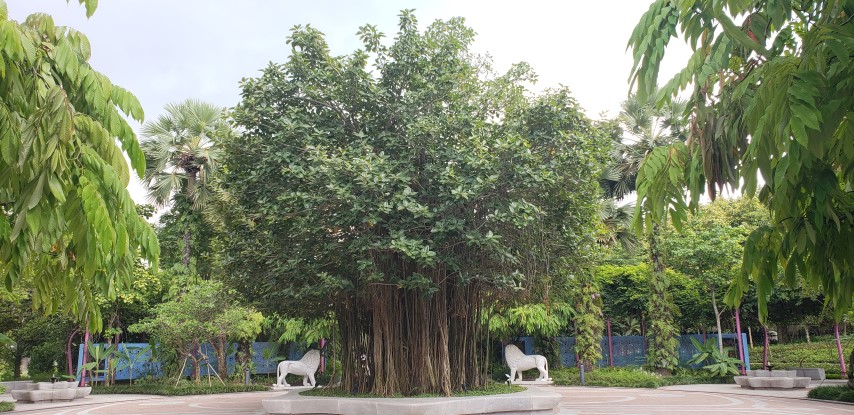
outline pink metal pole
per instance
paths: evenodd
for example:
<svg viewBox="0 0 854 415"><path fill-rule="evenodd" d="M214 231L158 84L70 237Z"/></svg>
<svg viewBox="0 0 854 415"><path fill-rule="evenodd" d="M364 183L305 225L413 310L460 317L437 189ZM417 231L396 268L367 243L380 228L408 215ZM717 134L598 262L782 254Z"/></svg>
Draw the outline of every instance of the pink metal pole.
<svg viewBox="0 0 854 415"><path fill-rule="evenodd" d="M611 323L610 319L606 319L607 325L608 346L609 356L609 363L610 367L614 367L613 352L612 334L611 329Z"/></svg>
<svg viewBox="0 0 854 415"><path fill-rule="evenodd" d="M768 360L769 340L767 326L763 326L764 331L764 335L763 358L763 368L764 370L768 370Z"/></svg>
<svg viewBox="0 0 854 415"><path fill-rule="evenodd" d="M737 307L735 310L736 329L738 350L741 361L743 362L745 361L742 340L742 335L740 323L739 309ZM742 365L741 370L742 375L746 374L744 365Z"/></svg>
<svg viewBox="0 0 854 415"><path fill-rule="evenodd" d="M89 325L89 319L88 316L85 323L86 327L84 337L83 358L82 365L85 366L87 362L88 352L88 348L90 336L89 328L88 323ZM86 386L86 379L87 371L84 367L81 372L80 386Z"/></svg>
<svg viewBox="0 0 854 415"><path fill-rule="evenodd" d="M835 323L834 327L837 347L839 360L841 369L841 373L843 378L847 376L847 371L844 359L844 356L842 348L840 339L838 323Z"/></svg>

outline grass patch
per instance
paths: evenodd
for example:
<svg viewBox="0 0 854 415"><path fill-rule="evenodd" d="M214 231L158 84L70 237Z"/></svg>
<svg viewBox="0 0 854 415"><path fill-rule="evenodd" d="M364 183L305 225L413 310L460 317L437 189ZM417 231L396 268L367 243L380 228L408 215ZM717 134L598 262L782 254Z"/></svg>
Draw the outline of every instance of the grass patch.
<svg viewBox="0 0 854 415"><path fill-rule="evenodd" d="M15 403L13 402L4 401L0 402L0 412L10 412L14 410L15 408Z"/></svg>
<svg viewBox="0 0 854 415"><path fill-rule="evenodd" d="M525 390L525 388L517 385L510 385L494 383L490 383L484 388L453 392L450 396L455 397L477 396L496 395L520 392ZM327 397L371 398L382 398L383 396L371 394L351 394L341 389L335 388L318 388L304 391L299 394L304 396ZM437 397L444 397L443 395L437 394L418 394L407 397L412 398ZM405 396L397 395L392 398L402 398Z"/></svg>
<svg viewBox="0 0 854 415"><path fill-rule="evenodd" d="M585 373L586 386L645 388L656 388L664 386L684 384L707 384L734 383L732 377L715 377L701 371L678 370L673 376L663 376L650 372L638 367L600 368ZM580 386L580 374L578 368L566 368L549 371L556 385Z"/></svg>
<svg viewBox="0 0 854 415"><path fill-rule="evenodd" d="M804 367L824 368L827 378L836 378L841 373L835 337L831 336L814 337L811 343L798 343L776 344L770 345L769 361L775 370ZM763 348L760 341L755 347L749 349L751 363L754 368L761 368L763 360L762 352ZM854 336L842 336L841 341L846 359L854 342Z"/></svg>
<svg viewBox="0 0 854 415"><path fill-rule="evenodd" d="M207 385L181 385L177 387L173 385L155 384L142 384L138 385L125 385L99 386L93 387L92 394L140 394L170 396L203 395L209 394L232 393L262 391L267 391L271 389L267 386L263 385L222 384L209 386Z"/></svg>

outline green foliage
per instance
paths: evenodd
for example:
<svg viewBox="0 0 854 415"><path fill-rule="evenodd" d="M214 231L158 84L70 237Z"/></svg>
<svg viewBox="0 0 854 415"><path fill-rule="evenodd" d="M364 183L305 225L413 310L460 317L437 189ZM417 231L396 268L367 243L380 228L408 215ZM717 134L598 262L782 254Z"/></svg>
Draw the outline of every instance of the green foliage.
<svg viewBox="0 0 854 415"><path fill-rule="evenodd" d="M742 361L738 359L729 357L729 348L725 348L721 352L715 340L711 339L702 344L693 337L690 339L697 351L688 362L690 364L706 364L702 367L713 375L718 376L735 375L739 375L738 365L743 365Z"/></svg>
<svg viewBox="0 0 854 415"><path fill-rule="evenodd" d="M776 368L782 369L804 367L813 367L824 368L827 375L839 375L841 372L835 338L834 336L821 337L816 336L810 343L770 344L769 362ZM758 346L749 349L751 362L762 362L763 356L763 348ZM854 336L841 337L843 347L848 350ZM846 354L846 363L849 358Z"/></svg>
<svg viewBox="0 0 854 415"><path fill-rule="evenodd" d="M505 308L501 313L494 310L484 310L481 319L487 326L491 334L501 338L505 338L517 335L528 335L548 337L555 336L567 327L568 322L573 314L573 308L567 303L553 303L548 305L541 303L519 305L514 307Z"/></svg>
<svg viewBox="0 0 854 415"><path fill-rule="evenodd" d="M0 275L9 291L24 278L33 277L33 303L49 314L61 309L73 314L80 322L88 318L92 329L100 330L102 321L98 305L94 300L96 293L111 299L129 285L135 258L140 255L156 267L159 249L155 233L138 213L126 187L131 176L124 156L128 157L134 171L141 175L145 168L145 160L132 129L120 112L142 122L142 107L132 94L111 82L89 65L90 45L85 36L73 29L54 25L52 18L44 14L33 14L22 23L8 20L5 1L0 1L0 35L4 40L0 49L0 215ZM85 0L89 15L95 10L96 0Z"/></svg>
<svg viewBox="0 0 854 415"><path fill-rule="evenodd" d="M820 386L809 390L807 397L813 399L831 400L832 401L840 400L841 396L846 393L850 393L851 389L844 385L836 385L834 386Z"/></svg>
<svg viewBox="0 0 854 415"><path fill-rule="evenodd" d="M275 315L265 317L262 326L265 332L270 333L272 338L276 338L278 343L282 344L295 342L309 344L313 344L317 343L322 339L328 339L333 337L335 326L334 316L330 314L325 318L314 319L294 318L288 318L273 314Z"/></svg>
<svg viewBox="0 0 854 415"><path fill-rule="evenodd" d="M159 206L171 205L183 232L181 263L189 268L192 252L191 245L193 231L205 228L199 211L208 205L213 196L214 176L217 172L220 155L218 142L229 137L233 133L225 118L225 109L210 104L194 100L187 100L180 103L167 105L165 115L143 125L141 132L143 139L141 147L146 159L146 168L143 181L148 190L148 199ZM209 239L207 231L200 240L208 244Z"/></svg>
<svg viewBox="0 0 854 415"><path fill-rule="evenodd" d="M602 314L602 300L598 281L591 275L583 275L576 279L576 283L574 295L575 311L574 321L575 325L575 351L579 361L589 368L595 367L595 363L602 358L601 341L605 326Z"/></svg>
<svg viewBox="0 0 854 415"><path fill-rule="evenodd" d="M710 376L704 372L678 370L671 376L662 376L637 367L626 367L624 368L600 368L594 371L585 373L585 382L588 386L647 388L657 388L671 385L713 383L733 383L732 377L718 377ZM579 370L575 368L559 369L550 371L550 375L557 385L563 385L576 386L580 385L580 377Z"/></svg>
<svg viewBox="0 0 854 415"><path fill-rule="evenodd" d="M854 23L850 20L854 7L850 1L806 1L795 7L792 3L754 1L721 3L656 0L641 19L628 42L636 58L631 77L637 83L639 96L653 96L659 66L670 38L682 37L695 51L685 67L657 96L664 101L692 83L690 102L693 122L687 144L676 143L645 162L639 180L639 203L655 207L652 219L659 220L667 209L679 216L687 203L672 192L667 182L686 185L691 193L690 203L693 207L707 187L712 200L723 186L742 189L749 197L757 194L772 214L770 223L755 230L745 241L742 271L727 294L727 301L737 306L753 281L756 289L760 319L767 317L767 300L779 279L791 286L802 284L814 290L821 290L832 304L837 322L849 310L854 294L854 255L854 133L854 83L849 82L854 74ZM764 183L757 189L760 175ZM778 266L785 270L781 278Z"/></svg>
<svg viewBox="0 0 854 415"><path fill-rule="evenodd" d="M0 412L9 412L14 411L15 407L15 403L13 402L4 401L0 402Z"/></svg>
<svg viewBox="0 0 854 415"><path fill-rule="evenodd" d="M236 393L262 391L268 391L270 388L266 385L253 384L249 385L237 384L227 384L199 385L185 384L180 386L161 384L152 384L147 384L127 385L95 386L92 391L92 394L122 394L175 396L204 395L226 393Z"/></svg>
<svg viewBox="0 0 854 415"><path fill-rule="evenodd" d="M162 345L193 361L197 382L199 360L194 351L194 346L209 341L219 353L224 353L225 340L251 340L260 333L263 316L253 309L241 306L234 300L235 294L226 289L219 282L205 281L190 288L179 298L156 305L153 310L153 316L129 327L130 332L145 332Z"/></svg>
<svg viewBox="0 0 854 415"><path fill-rule="evenodd" d="M469 49L475 34L460 18L434 22L421 33L412 11L403 11L395 41L387 47L374 27L365 25L359 32L365 48L344 56L333 56L321 32L311 27L295 27L289 39L292 51L286 64L271 64L260 77L243 80L242 101L231 114L244 134L225 143L223 190L239 213L230 224L225 263L227 281L271 311L287 313L289 317L324 318L334 310L343 341L365 350L347 350L343 380L362 392L372 390L383 395L417 390L449 392L464 382L473 387L482 383L475 338L483 300L494 298L503 306L552 302L548 293L564 291L563 280L550 285L556 262L583 260L594 245L597 185L594 179L602 164L608 139L586 118L568 90L562 88L535 95L527 93L525 84L536 76L527 64L518 64L501 76L492 72L488 61L474 57ZM471 358L451 360L421 339L459 341L457 353L469 353ZM518 318L539 326L535 308L518 309ZM434 355L410 370L407 355ZM355 356L374 355L369 376ZM384 327L400 335L389 336Z"/></svg>

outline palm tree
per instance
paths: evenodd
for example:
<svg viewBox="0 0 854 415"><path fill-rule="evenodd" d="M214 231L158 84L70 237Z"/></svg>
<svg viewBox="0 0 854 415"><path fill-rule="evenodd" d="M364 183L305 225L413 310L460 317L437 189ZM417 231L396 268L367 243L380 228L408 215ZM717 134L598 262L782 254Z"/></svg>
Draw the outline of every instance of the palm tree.
<svg viewBox="0 0 854 415"><path fill-rule="evenodd" d="M146 157L146 169L143 181L148 190L148 200L160 208L171 204L185 216L198 211L208 203L211 193L211 179L217 168L218 152L216 141L227 136L231 131L224 117L225 109L205 102L190 99L179 103L166 105L164 113L155 121L145 123L141 130L141 147ZM191 251L191 226L185 221L183 238L184 242L182 262L183 266L189 266Z"/></svg>
<svg viewBox="0 0 854 415"><path fill-rule="evenodd" d="M607 218L614 224L613 239L625 244L620 238L619 226L627 219L618 209L615 203L635 191L635 181L643 161L655 148L686 140L687 127L686 102L675 100L660 108L650 101L646 102L640 101L635 95L631 95L621 105L622 109L617 121L623 134L613 135L614 142L611 165L605 170L600 181L607 197L615 199L615 201L605 203L603 210L603 224ZM648 349L648 363L657 369L668 371L676 362L676 348L678 344L672 337L677 333L672 315L676 310L668 295L660 239L660 228L654 224L648 238L650 260L652 264L652 274L649 281L650 289L649 315L657 320L650 327L649 332L651 343Z"/></svg>

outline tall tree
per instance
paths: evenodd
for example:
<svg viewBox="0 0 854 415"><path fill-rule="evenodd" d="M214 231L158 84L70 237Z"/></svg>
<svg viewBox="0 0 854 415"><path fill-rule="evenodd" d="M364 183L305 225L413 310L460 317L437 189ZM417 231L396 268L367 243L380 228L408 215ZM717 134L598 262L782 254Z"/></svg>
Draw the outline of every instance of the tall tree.
<svg viewBox="0 0 854 415"><path fill-rule="evenodd" d="M854 297L854 127L854 21L854 1L735 1L719 2L656 0L642 17L629 40L636 61L631 76L642 96L650 95L658 77L659 66L671 38L683 37L694 51L685 68L666 85L659 97L664 100L691 84L690 104L693 113L689 140L648 159L642 169L647 171L639 190L639 200L651 201L650 217L659 221L667 210L685 211L686 202L672 183L686 184L691 192L691 203L695 208L700 194L707 190L712 198L725 186L743 190L748 196L756 195L771 211L771 223L756 229L746 241L741 276L734 281L727 299L737 305L753 279L763 320L767 312L767 300L778 278L778 265L784 268L783 280L794 287L800 278L808 287L819 288L832 303L837 321L845 315Z"/></svg>
<svg viewBox="0 0 854 415"><path fill-rule="evenodd" d="M449 393L454 389L482 386L486 380L479 348L481 307L491 296L524 296L551 274L555 260L571 260L594 245L597 184L589 172L598 172L605 143L565 88L534 97L525 92L525 83L536 78L527 64L517 64L501 77L490 73L488 63L468 52L475 34L458 18L432 23L422 34L411 11L403 11L394 44L387 47L374 27L365 25L359 33L366 47L346 56L332 56L322 34L312 27L294 27L289 40L293 52L286 63L270 65L260 77L243 82L243 98L233 115L245 133L226 146L226 185L247 220L230 231L228 273L233 283L274 310L318 318L334 310L340 332L344 390L382 394Z"/></svg>
<svg viewBox="0 0 854 415"><path fill-rule="evenodd" d="M622 103L618 123L623 134L614 136L616 140L612 154L611 163L600 182L605 190L607 196L619 199L636 190L636 182L643 160L654 151L684 139L687 122L684 115L685 109L684 102L673 101L668 105L660 108L634 94ZM674 305L669 293L661 242L661 229L655 225L647 235L649 256L652 267L652 277L648 279L651 293L648 300L649 329L646 334L649 340L647 351L647 364L659 371L668 372L678 364L677 348L678 343L675 337L678 333L675 323L675 316L679 309ZM643 220L642 212L636 210L634 221Z"/></svg>
<svg viewBox="0 0 854 415"><path fill-rule="evenodd" d="M39 13L31 15L22 23L9 20L5 1L0 0L0 113L0 273L8 290L15 287L27 273L33 277L33 302L50 313L60 308L70 311L80 322L88 319L93 328L100 328L102 319L95 296L99 293L111 299L130 284L136 258L141 255L156 266L159 250L156 236L144 219L139 216L126 188L131 174L123 155L128 157L134 171L141 175L145 168L145 160L133 131L119 111L139 121L143 120L143 110L135 97L89 66L90 44L83 34L69 27L55 26L51 16ZM80 1L86 4L88 16L93 14L97 1ZM67 295L54 295L59 290Z"/></svg>
<svg viewBox="0 0 854 415"><path fill-rule="evenodd" d="M192 228L201 225L201 209L206 206L211 196L212 177L218 167L219 151L216 142L227 137L231 131L224 117L224 109L205 102L189 99L180 103L167 105L165 111L157 120L145 123L141 130L142 140L141 147L146 159L146 168L143 180L148 189L148 199L160 207L170 205L180 215L183 227L183 241L182 264L189 268L191 256Z"/></svg>

